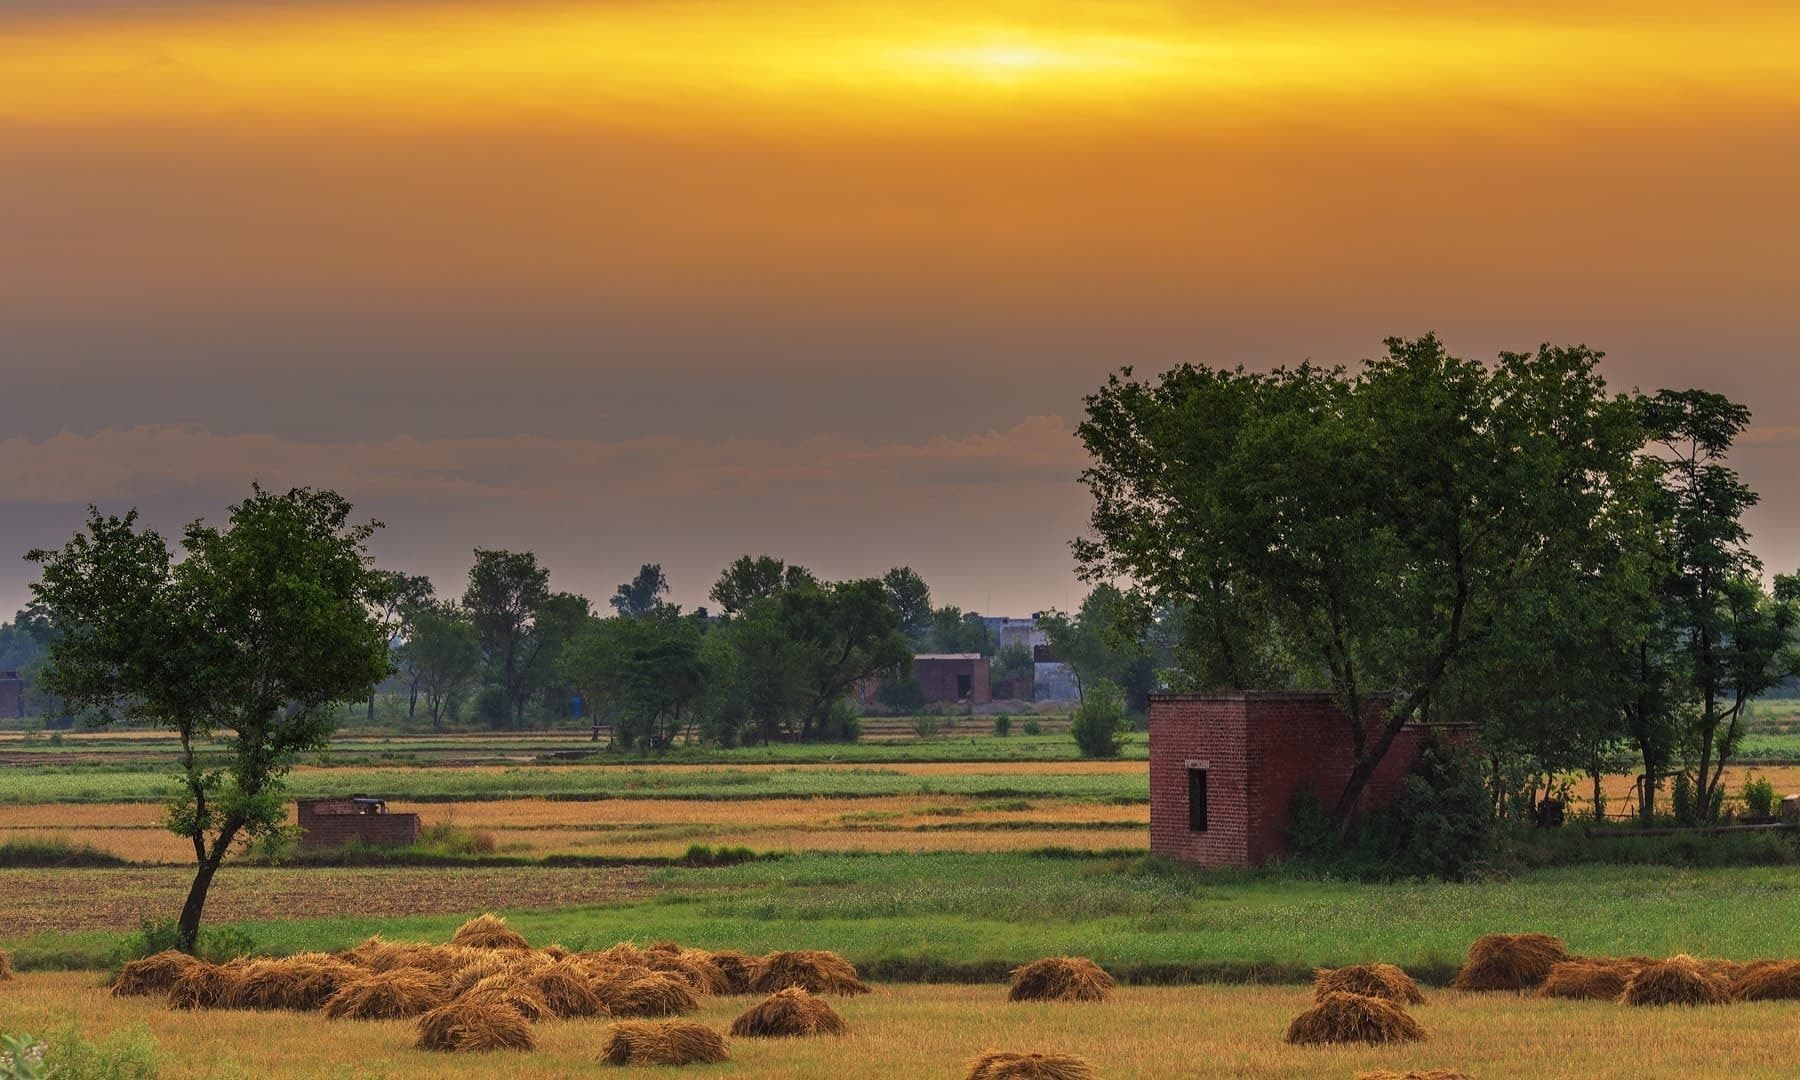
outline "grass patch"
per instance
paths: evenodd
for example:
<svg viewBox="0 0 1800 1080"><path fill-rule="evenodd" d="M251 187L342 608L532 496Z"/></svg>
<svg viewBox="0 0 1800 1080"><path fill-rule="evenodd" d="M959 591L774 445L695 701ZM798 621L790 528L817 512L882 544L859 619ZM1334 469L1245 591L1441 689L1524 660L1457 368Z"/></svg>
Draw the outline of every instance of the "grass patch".
<svg viewBox="0 0 1800 1080"><path fill-rule="evenodd" d="M127 865L128 860L85 843L79 844L60 834L16 836L0 844L0 869L35 868L117 867Z"/></svg>

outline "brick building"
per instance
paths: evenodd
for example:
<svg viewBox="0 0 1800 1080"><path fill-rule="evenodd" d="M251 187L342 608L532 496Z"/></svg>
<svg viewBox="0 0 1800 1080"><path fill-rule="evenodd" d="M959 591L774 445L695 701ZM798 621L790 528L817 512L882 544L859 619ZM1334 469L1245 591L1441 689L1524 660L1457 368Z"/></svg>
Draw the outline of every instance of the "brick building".
<svg viewBox="0 0 1800 1080"><path fill-rule="evenodd" d="M913 674L921 686L927 703L961 703L980 705L991 702L990 667L989 660L978 653L920 654L913 658Z"/></svg>
<svg viewBox="0 0 1800 1080"><path fill-rule="evenodd" d="M1283 852L1283 832L1292 798L1303 788L1310 788L1330 809L1347 781L1354 762L1350 726L1329 693L1246 692L1229 694L1152 694L1149 712L1152 853L1209 867L1243 867L1261 864ZM1433 732L1431 728L1407 727L1397 737L1364 791L1359 811L1368 812L1394 799ZM1377 700L1371 713L1385 712L1386 704Z"/></svg>
<svg viewBox="0 0 1800 1080"><path fill-rule="evenodd" d="M18 671L0 671L0 716L12 718L20 718L24 716L24 682Z"/></svg>
<svg viewBox="0 0 1800 1080"><path fill-rule="evenodd" d="M414 813L390 813L383 799L362 796L298 800L299 824L302 830L301 847L313 849L339 847L356 842L374 845L408 845L418 841L421 829L420 816Z"/></svg>

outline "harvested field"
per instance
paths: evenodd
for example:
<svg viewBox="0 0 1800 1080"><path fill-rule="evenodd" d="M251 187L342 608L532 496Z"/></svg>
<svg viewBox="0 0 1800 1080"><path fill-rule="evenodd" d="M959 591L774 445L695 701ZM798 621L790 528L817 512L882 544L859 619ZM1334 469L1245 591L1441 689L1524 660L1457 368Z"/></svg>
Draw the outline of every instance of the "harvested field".
<svg viewBox="0 0 1800 1080"><path fill-rule="evenodd" d="M651 893L647 872L638 868L579 868L499 867L495 868L229 869L218 875L208 899L206 913L209 923L242 920L337 918L352 910L361 917L464 912L488 907L521 910L641 899ZM0 938L21 937L45 931L128 930L148 919L163 919L180 910L192 877L191 870L175 867L118 869L0 871Z"/></svg>
<svg viewBox="0 0 1800 1080"><path fill-rule="evenodd" d="M1288 1020L1311 1002L1307 988L1120 988L1103 1008L1022 1010L999 999L994 987L908 986L834 1003L850 1027L844 1036L821 1039L739 1039L731 1043L732 1061L706 1068L704 1075L834 1080L867 1075L963 1076L971 1059L989 1047L1074 1053L1106 1078L1274 1076L1339 1080L1367 1071L1410 1072L1451 1066L1470 1075L1639 1080L1647 1060L1667 1075L1730 1075L1739 1080L1775 1080L1791 1071L1792 1002L1749 1003L1721 1009L1631 1009L1599 1002L1554 1002L1512 995L1442 993L1411 1011L1433 1034L1430 1042L1383 1047L1289 1046L1280 1041ZM0 1027L48 1031L73 1014L90 1036L144 1023L169 1057L169 1078L251 1075L268 1078L358 1076L488 1077L502 1063L506 1075L533 1079L592 1074L610 1022L601 1018L536 1024L537 1051L496 1057L417 1051L415 1020L340 1022L300 1013L174 1012L155 999L111 998L89 973L26 974L0 995ZM757 998L708 998L690 1019L720 1032ZM1145 1030L1181 1031L1181 1039L1145 1039Z"/></svg>

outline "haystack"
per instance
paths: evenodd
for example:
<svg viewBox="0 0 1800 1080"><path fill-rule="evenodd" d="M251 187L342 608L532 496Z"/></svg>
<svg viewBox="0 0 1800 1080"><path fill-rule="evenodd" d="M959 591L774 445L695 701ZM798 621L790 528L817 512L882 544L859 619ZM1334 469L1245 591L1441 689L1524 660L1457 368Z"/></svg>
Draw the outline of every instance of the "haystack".
<svg viewBox="0 0 1800 1080"><path fill-rule="evenodd" d="M474 960L473 951L466 948L418 943L396 943L373 937L353 948L339 953L337 957L369 972L377 973L405 969L411 969L447 974Z"/></svg>
<svg viewBox="0 0 1800 1080"><path fill-rule="evenodd" d="M647 967L649 955L647 951L639 948L631 941L621 941L604 950L577 954L584 962L599 965L633 967Z"/></svg>
<svg viewBox="0 0 1800 1080"><path fill-rule="evenodd" d="M751 973L749 989L757 993L770 993L790 987L799 987L816 994L824 993L845 996L868 993L870 988L860 980L854 966L837 953L820 950L774 951L758 959Z"/></svg>
<svg viewBox="0 0 1800 1080"><path fill-rule="evenodd" d="M228 1007L238 988L238 974L236 970L196 960L181 970L170 983L168 993L168 1006L177 1009L207 1009Z"/></svg>
<svg viewBox="0 0 1800 1080"><path fill-rule="evenodd" d="M1507 990L1517 991L1532 988L1543 982L1554 964L1571 959L1560 939L1537 933L1521 934L1490 934L1477 939L1470 947L1466 963L1450 985L1456 989L1478 991Z"/></svg>
<svg viewBox="0 0 1800 1080"><path fill-rule="evenodd" d="M1380 1070L1355 1073L1355 1080L1474 1080L1469 1074L1453 1069L1424 1069L1426 1070L1398 1071Z"/></svg>
<svg viewBox="0 0 1800 1080"><path fill-rule="evenodd" d="M1048 957L1022 966L1011 971L1012 980L1009 1001L1103 1001L1115 986L1115 980L1093 961L1080 957Z"/></svg>
<svg viewBox="0 0 1800 1080"><path fill-rule="evenodd" d="M653 949L647 953L646 964L652 970L662 971L682 977L698 994L706 995L728 993L732 984L722 970L714 963L710 954L702 950L684 950L677 952Z"/></svg>
<svg viewBox="0 0 1800 1080"><path fill-rule="evenodd" d="M1730 992L1736 1001L1800 1000L1800 960L1765 960L1744 965L1730 983Z"/></svg>
<svg viewBox="0 0 1800 1080"><path fill-rule="evenodd" d="M1701 962L1686 954L1646 965L1628 977L1618 1001L1630 1005L1688 1005L1723 1004L1730 1000L1730 984L1726 979L1709 971Z"/></svg>
<svg viewBox="0 0 1800 1080"><path fill-rule="evenodd" d="M1560 962L1554 965L1536 993L1540 996L1549 998L1617 1001L1629 979L1646 961L1633 958L1583 958Z"/></svg>
<svg viewBox="0 0 1800 1080"><path fill-rule="evenodd" d="M1377 962L1330 969L1325 968L1315 969L1313 985L1316 999L1329 992L1344 992L1382 998L1401 1005L1422 1003L1424 998L1415 981L1403 970L1395 965Z"/></svg>
<svg viewBox="0 0 1800 1080"><path fill-rule="evenodd" d="M544 946L537 951L546 958L553 960L564 960L575 954L559 944L553 944Z"/></svg>
<svg viewBox="0 0 1800 1080"><path fill-rule="evenodd" d="M1368 1043L1374 1044L1427 1039L1425 1031L1402 1007L1382 998L1334 991L1322 995L1315 1006L1292 1021L1286 1035L1286 1042L1297 1044Z"/></svg>
<svg viewBox="0 0 1800 1080"><path fill-rule="evenodd" d="M535 1022L554 1015L553 1010L527 976L511 972L500 972L479 980L459 995L455 995L453 1002L489 1002L504 1005L518 1011L526 1020Z"/></svg>
<svg viewBox="0 0 1800 1080"><path fill-rule="evenodd" d="M152 955L125 963L111 985L113 995L122 997L164 994L168 992L177 978L189 968L202 962L187 954L174 950L165 950Z"/></svg>
<svg viewBox="0 0 1800 1080"><path fill-rule="evenodd" d="M449 1052L485 1052L504 1049L529 1051L535 1048L535 1040L530 1022L517 1010L499 1001L463 999L431 1010L420 1017L416 1047L420 1049Z"/></svg>
<svg viewBox="0 0 1800 1080"><path fill-rule="evenodd" d="M735 1037L800 1037L829 1034L841 1034L847 1029L843 1019L826 1001L799 987L791 987L777 992L739 1016L731 1025L730 1034Z"/></svg>
<svg viewBox="0 0 1800 1080"><path fill-rule="evenodd" d="M988 1051L971 1062L967 1080L1091 1080L1098 1074L1085 1060L1072 1055L1057 1053L1017 1053Z"/></svg>
<svg viewBox="0 0 1800 1080"><path fill-rule="evenodd" d="M473 950L475 957L447 976L447 986L452 997L460 995L478 982L496 975L517 975L523 973L523 966L516 961L530 954L514 950Z"/></svg>
<svg viewBox="0 0 1800 1080"><path fill-rule="evenodd" d="M557 961L522 976L526 983L538 993L552 1015L563 1018L588 1017L607 1014L610 1010L596 992L591 977L579 965L565 961Z"/></svg>
<svg viewBox="0 0 1800 1080"><path fill-rule="evenodd" d="M506 926L504 918L487 912L464 923L454 934L449 944L468 948L491 949L530 949L529 944L524 937Z"/></svg>
<svg viewBox="0 0 1800 1080"><path fill-rule="evenodd" d="M750 984L753 970L757 962L756 958L737 950L719 950L709 953L713 966L719 970L725 981L725 988L718 992L725 994L736 995L751 993Z"/></svg>
<svg viewBox="0 0 1800 1080"><path fill-rule="evenodd" d="M683 1065L729 1061L729 1052L724 1038L710 1028L697 1023L677 1020L655 1021L627 1021L612 1024L600 1060L605 1065Z"/></svg>
<svg viewBox="0 0 1800 1080"><path fill-rule="evenodd" d="M391 1019L417 1016L446 1003L449 991L443 978L424 971L408 969L396 969L361 976L345 983L324 1003L323 1011L327 1017L335 1019Z"/></svg>
<svg viewBox="0 0 1800 1080"><path fill-rule="evenodd" d="M348 962L327 954L313 953L275 960L259 960L247 964L238 975L232 1003L236 1007L245 1009L312 1011L319 1009L344 983L364 976L364 972Z"/></svg>
<svg viewBox="0 0 1800 1080"><path fill-rule="evenodd" d="M595 992L611 1014L621 1017L655 1017L677 1015L694 1011L700 1006L697 997L686 981L672 974L641 969L624 969L621 974L597 983Z"/></svg>

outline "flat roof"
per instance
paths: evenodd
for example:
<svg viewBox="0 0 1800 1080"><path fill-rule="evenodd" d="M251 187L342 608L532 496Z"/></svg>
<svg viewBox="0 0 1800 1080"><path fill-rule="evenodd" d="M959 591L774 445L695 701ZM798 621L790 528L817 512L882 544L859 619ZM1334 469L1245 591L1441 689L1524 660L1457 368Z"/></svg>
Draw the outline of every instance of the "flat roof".
<svg viewBox="0 0 1800 1080"><path fill-rule="evenodd" d="M915 654L913 658L916 661L924 660L931 661L971 661L984 659L981 653L954 653L952 654Z"/></svg>

